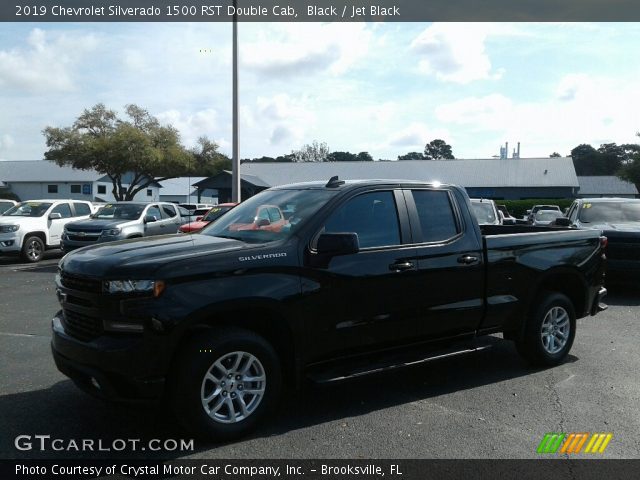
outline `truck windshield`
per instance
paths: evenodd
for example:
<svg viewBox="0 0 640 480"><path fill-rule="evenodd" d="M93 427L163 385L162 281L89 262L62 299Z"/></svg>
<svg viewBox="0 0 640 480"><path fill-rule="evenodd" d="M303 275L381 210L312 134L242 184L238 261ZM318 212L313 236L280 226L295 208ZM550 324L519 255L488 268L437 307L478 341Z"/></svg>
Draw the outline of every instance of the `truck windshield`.
<svg viewBox="0 0 640 480"><path fill-rule="evenodd" d="M14 206L3 214L5 216L35 217L40 217L44 215L47 210L51 207L52 203L30 202L24 202Z"/></svg>
<svg viewBox="0 0 640 480"><path fill-rule="evenodd" d="M617 223L640 222L640 202L624 202L584 203L580 211L579 220L584 223Z"/></svg>
<svg viewBox="0 0 640 480"><path fill-rule="evenodd" d="M234 208L218 220L210 224L198 233L202 234L225 238L231 238L250 243L264 243L287 238L318 211L337 192L332 190L296 189L279 189L277 190L267 190L252 197Z"/></svg>
<svg viewBox="0 0 640 480"><path fill-rule="evenodd" d="M225 206L223 207L215 207L211 208L208 212L203 218L202 220L207 222L211 222L222 216L222 215L234 207L229 206Z"/></svg>
<svg viewBox="0 0 640 480"><path fill-rule="evenodd" d="M139 219L145 207L145 204L107 204L98 211L93 217L97 219L125 219L132 220Z"/></svg>

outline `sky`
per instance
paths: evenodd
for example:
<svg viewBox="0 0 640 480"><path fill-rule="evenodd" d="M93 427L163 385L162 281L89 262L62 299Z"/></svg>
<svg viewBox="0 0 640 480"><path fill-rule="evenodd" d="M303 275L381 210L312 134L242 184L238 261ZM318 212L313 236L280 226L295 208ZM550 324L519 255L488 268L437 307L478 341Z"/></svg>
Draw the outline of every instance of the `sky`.
<svg viewBox="0 0 640 480"><path fill-rule="evenodd" d="M510 150L521 141L521 157L547 157L554 151L566 156L577 144L637 143L640 129L640 61L640 24L636 23L497 23L429 24L407 23L240 23L239 32L240 158L283 155L314 141L325 142L332 151L368 152L376 159L392 159L411 151L423 151L426 143L439 137L451 145L456 158L487 158L499 154L499 147L509 141ZM0 160L31 160L43 158L46 147L42 131L46 126L69 127L83 110L101 102L122 114L126 104L138 104L165 123L177 128L186 147L194 146L198 137L205 135L219 143L221 152L231 155L232 125L231 23L85 23L3 24L0 32Z"/></svg>

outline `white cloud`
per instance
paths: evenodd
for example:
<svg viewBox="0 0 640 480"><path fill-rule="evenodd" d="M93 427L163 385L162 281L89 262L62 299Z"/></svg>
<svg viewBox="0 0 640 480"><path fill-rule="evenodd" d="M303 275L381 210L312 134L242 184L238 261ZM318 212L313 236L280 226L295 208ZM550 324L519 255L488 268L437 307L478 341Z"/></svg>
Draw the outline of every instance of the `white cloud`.
<svg viewBox="0 0 640 480"><path fill-rule="evenodd" d="M81 34L72 32L52 33L36 28L31 31L23 48L16 48L9 50L0 50L0 87L26 91L37 92L70 91L75 89L74 74L86 54L95 49L98 43L97 37L92 34Z"/></svg>
<svg viewBox="0 0 640 480"><path fill-rule="evenodd" d="M14 141L12 137L8 134L4 134L0 136L0 152L8 150L12 148L15 142Z"/></svg>
<svg viewBox="0 0 640 480"><path fill-rule="evenodd" d="M378 149L397 151L401 154L411 151L417 151L422 152L426 144L430 141L437 138L445 140L447 143L451 143L451 135L448 130L440 128L432 128L425 124L420 122L414 122L408 126L394 132L389 136L384 144L377 147Z"/></svg>
<svg viewBox="0 0 640 480"><path fill-rule="evenodd" d="M156 115L162 124L169 124L177 128L181 135L183 143L188 146L194 146L200 136L206 136L215 141L222 147L224 142L219 139L221 129L219 124L217 111L214 109L204 109L191 114L185 114L177 110L169 110Z"/></svg>
<svg viewBox="0 0 640 480"><path fill-rule="evenodd" d="M495 31L495 27L476 23L436 23L431 25L413 40L410 48L421 57L419 64L419 71L427 75L432 75L441 80L464 84L479 80L500 78L504 71L500 69L493 71L491 62L485 50L485 42L489 34Z"/></svg>
<svg viewBox="0 0 640 480"><path fill-rule="evenodd" d="M265 76L281 78L296 75L307 75L326 71L334 75L342 74L367 54L373 35L364 23L304 23L283 23L275 25L258 24L255 28L259 28L252 39L241 41L240 59L242 66Z"/></svg>
<svg viewBox="0 0 640 480"><path fill-rule="evenodd" d="M442 122L459 128L469 134L482 133L497 145L505 141L522 142L524 156L545 156L554 151L566 154L575 146L582 143L597 145L610 142L623 143L636 143L635 133L640 127L635 105L640 104L640 94L633 79L593 77L573 73L562 76L550 90L547 99L536 102L512 99L500 94L493 94L480 97L470 97L437 107L435 111L437 119Z"/></svg>

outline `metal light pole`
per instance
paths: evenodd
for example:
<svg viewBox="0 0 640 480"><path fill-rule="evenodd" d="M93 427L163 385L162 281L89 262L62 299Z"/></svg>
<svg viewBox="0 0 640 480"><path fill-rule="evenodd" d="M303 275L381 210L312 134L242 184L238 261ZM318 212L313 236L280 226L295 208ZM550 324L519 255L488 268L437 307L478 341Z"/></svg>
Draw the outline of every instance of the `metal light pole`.
<svg viewBox="0 0 640 480"><path fill-rule="evenodd" d="M233 55L233 67L232 87L233 91L232 112L233 121L232 142L232 202L241 202L241 185L240 170L239 147L239 140L238 136L239 132L238 123L238 46L237 37L238 33L237 16L237 0L233 0L234 11L233 20L233 39L232 43Z"/></svg>

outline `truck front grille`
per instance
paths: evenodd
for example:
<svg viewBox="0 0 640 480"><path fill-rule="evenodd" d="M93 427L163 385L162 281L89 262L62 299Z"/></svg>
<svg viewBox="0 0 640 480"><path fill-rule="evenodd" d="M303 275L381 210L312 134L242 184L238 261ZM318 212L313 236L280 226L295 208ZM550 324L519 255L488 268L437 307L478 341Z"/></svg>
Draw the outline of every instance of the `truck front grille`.
<svg viewBox="0 0 640 480"><path fill-rule="evenodd" d="M63 311L64 315L64 327L67 334L82 341L89 341L98 337L104 333L103 323L100 319L88 316L71 310L66 309Z"/></svg>
<svg viewBox="0 0 640 480"><path fill-rule="evenodd" d="M60 276L60 281L63 286L72 290L76 290L85 292L98 293L102 293L102 281L94 279L90 279L62 272Z"/></svg>

